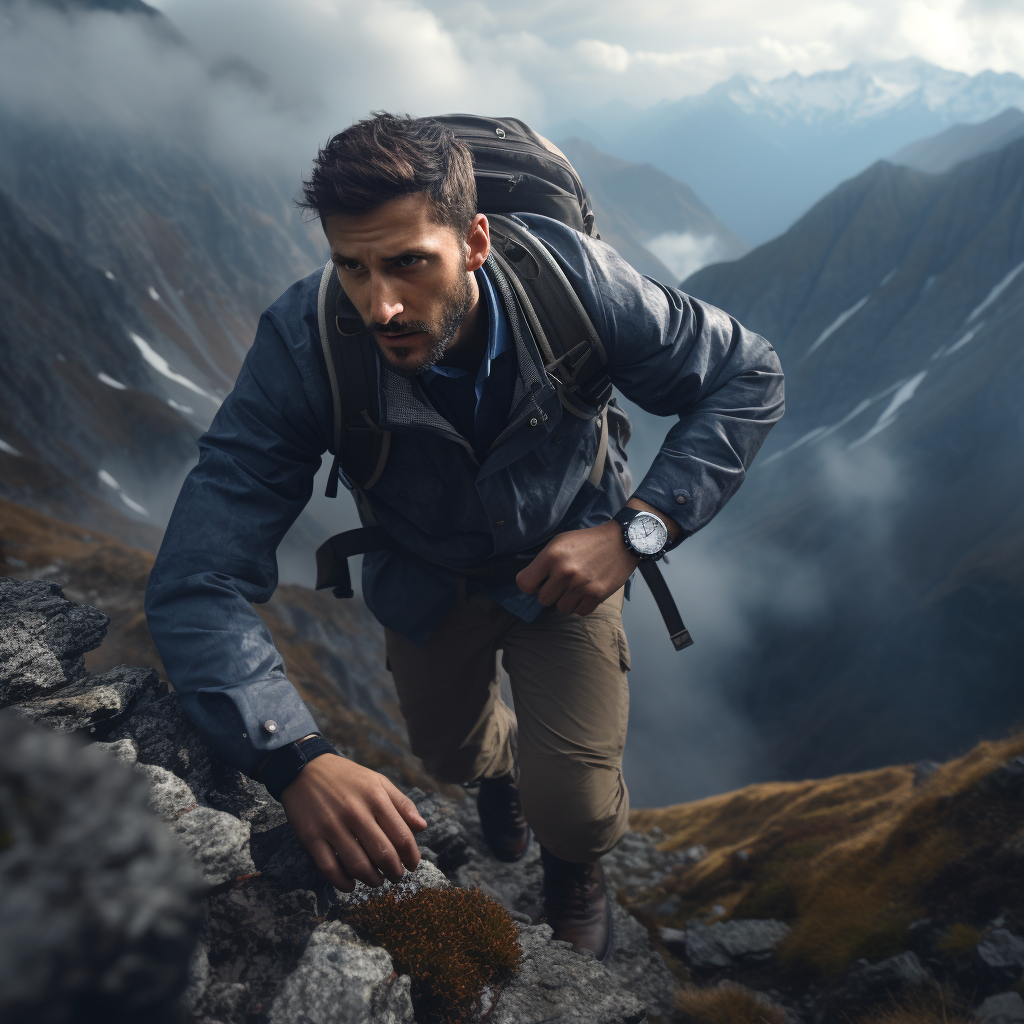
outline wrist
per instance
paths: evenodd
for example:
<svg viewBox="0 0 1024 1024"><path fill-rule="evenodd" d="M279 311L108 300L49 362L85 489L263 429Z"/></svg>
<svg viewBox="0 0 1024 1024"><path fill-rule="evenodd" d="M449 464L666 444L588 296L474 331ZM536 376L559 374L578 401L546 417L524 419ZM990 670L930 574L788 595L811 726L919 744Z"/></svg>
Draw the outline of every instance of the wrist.
<svg viewBox="0 0 1024 1024"><path fill-rule="evenodd" d="M332 743L319 734L313 734L293 743L284 746L273 752L257 771L256 777L268 790L274 798L280 801L283 793L299 776L308 763L324 754L332 754L340 756Z"/></svg>

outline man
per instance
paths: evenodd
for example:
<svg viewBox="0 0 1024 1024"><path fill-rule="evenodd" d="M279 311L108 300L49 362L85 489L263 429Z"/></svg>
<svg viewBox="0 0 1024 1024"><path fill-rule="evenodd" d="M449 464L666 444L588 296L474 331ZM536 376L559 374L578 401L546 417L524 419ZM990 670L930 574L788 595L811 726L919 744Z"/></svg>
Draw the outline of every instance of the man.
<svg viewBox="0 0 1024 1024"><path fill-rule="evenodd" d="M627 831L628 797L620 769L627 721L629 652L620 620L624 588L640 561L621 524L644 511L671 547L706 524L734 493L783 404L782 374L772 346L719 311L637 274L609 247L544 216L522 215L518 221L548 248L578 295L606 348L610 378L624 395L656 414L678 417L647 476L631 496L618 431L611 430L606 461L592 475L598 444L595 421L566 413L546 377L536 342L491 251L488 218L478 212L471 154L447 128L433 121L378 115L338 134L319 153L305 190L305 205L318 213L344 295L376 343L381 424L391 437L381 477L358 494L363 507L399 544L364 556L363 598L385 628L388 657L413 750L442 782L480 781L478 804L487 844L504 861L523 856L532 830L542 844L546 914L557 936L604 957L610 942L610 912L599 860ZM318 333L318 273L294 285L264 314L237 383L200 444L201 458L179 495L146 595L150 627L183 707L224 756L272 789L322 873L341 890L398 879L420 860L413 832L426 826L410 801L385 778L332 752L286 677L282 660L249 602L268 600L276 584L275 547L311 495L312 478L332 437L332 394ZM539 551L514 578L479 577L472 570L494 557ZM500 699L497 650L510 675L516 714Z"/></svg>

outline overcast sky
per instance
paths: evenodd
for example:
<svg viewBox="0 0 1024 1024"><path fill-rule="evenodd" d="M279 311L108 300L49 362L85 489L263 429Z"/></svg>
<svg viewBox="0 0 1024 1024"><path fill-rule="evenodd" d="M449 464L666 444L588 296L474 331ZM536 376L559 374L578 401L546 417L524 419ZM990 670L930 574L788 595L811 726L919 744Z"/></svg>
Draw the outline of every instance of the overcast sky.
<svg viewBox="0 0 1024 1024"><path fill-rule="evenodd" d="M1024 4L1019 0L749 0L678 0L628 4L609 0L381 0L158 0L158 5L197 43L214 53L241 52L296 98L314 93L337 115L362 113L368 105L407 109L414 114L456 107L520 112L543 124L615 98L643 105L700 91L740 71L762 78L841 68L854 61L886 60L917 56L951 69L973 73L987 68L1024 73Z"/></svg>

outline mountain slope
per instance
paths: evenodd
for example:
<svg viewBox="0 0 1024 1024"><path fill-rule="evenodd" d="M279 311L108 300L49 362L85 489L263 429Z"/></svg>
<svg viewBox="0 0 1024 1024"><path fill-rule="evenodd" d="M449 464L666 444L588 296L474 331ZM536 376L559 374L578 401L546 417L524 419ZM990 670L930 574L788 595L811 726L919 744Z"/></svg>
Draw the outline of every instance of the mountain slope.
<svg viewBox="0 0 1024 1024"><path fill-rule="evenodd" d="M773 549L791 574L807 570L811 607L759 627L735 697L757 730L772 769L794 778L952 753L1024 714L1019 691L1024 633L1024 425L1019 397L1024 380L1024 139L937 177L882 162L838 188L781 237L734 263L705 268L684 283L687 290L721 307L774 342L787 373L787 410L731 508L716 547L740 558ZM785 586L777 576L766 587Z"/></svg>
<svg viewBox="0 0 1024 1024"><path fill-rule="evenodd" d="M607 155L581 139L572 138L558 144L580 175L594 204L598 228L603 239L609 242L639 271L670 285L707 263L735 258L746 252L748 247L727 228L687 185L677 181L651 165L631 163Z"/></svg>
<svg viewBox="0 0 1024 1024"><path fill-rule="evenodd" d="M736 234L756 244L783 232L802 212L846 178L909 143L958 122L978 122L994 116L1009 106L1024 104L1024 78L987 71L973 77L912 59L887 63L855 64L843 70L790 76L767 83L739 75L699 95L641 110L608 107L587 118L586 138L602 138L604 149L625 159L648 161L681 181L686 181Z"/></svg>
<svg viewBox="0 0 1024 1024"><path fill-rule="evenodd" d="M912 143L893 154L891 158L892 162L932 173L943 173L962 161L984 153L1000 149L1024 135L1024 112L1013 106L994 117L977 124L958 124L937 135Z"/></svg>

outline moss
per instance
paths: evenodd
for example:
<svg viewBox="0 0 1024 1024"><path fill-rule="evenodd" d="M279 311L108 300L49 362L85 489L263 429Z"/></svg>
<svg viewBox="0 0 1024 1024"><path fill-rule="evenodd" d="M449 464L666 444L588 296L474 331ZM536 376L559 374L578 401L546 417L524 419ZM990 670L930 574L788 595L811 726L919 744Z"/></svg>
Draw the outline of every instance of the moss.
<svg viewBox="0 0 1024 1024"><path fill-rule="evenodd" d="M785 1024L785 1013L779 1008L765 1003L749 990L737 985L725 984L711 989L692 988L681 991L676 998L681 1024Z"/></svg>
<svg viewBox="0 0 1024 1024"><path fill-rule="evenodd" d="M372 941L390 952L396 971L411 976L413 998L418 1020L424 1024L457 1024L473 1017L485 987L494 992L518 971L521 957L517 925L504 909L477 889L426 889L413 894L390 892L372 897L346 914L344 919Z"/></svg>

